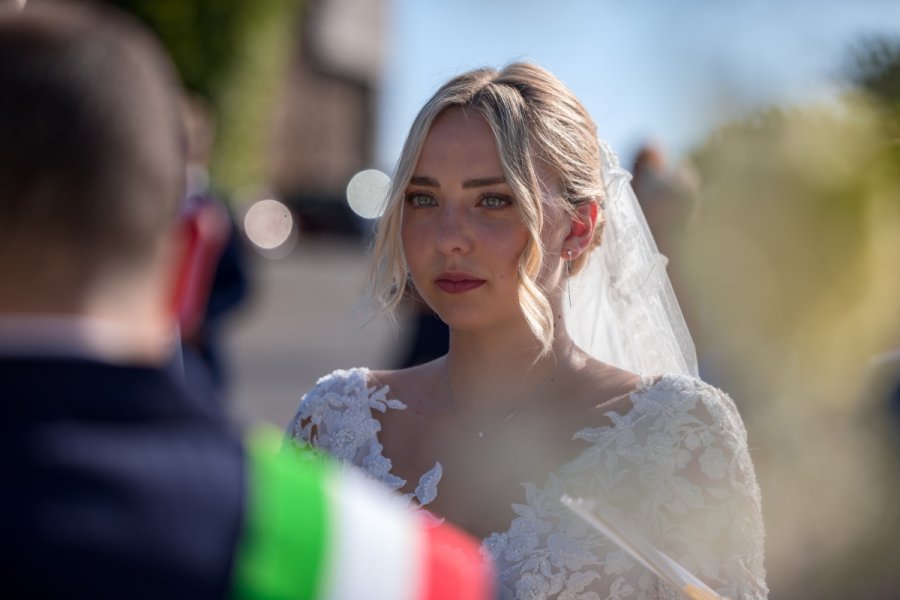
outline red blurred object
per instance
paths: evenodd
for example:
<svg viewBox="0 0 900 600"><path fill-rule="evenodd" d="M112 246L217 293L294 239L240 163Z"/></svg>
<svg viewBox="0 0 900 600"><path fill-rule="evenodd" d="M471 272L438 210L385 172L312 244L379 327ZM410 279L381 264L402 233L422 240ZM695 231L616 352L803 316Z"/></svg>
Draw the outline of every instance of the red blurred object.
<svg viewBox="0 0 900 600"><path fill-rule="evenodd" d="M423 575L424 589L416 597L431 600L455 600L463 598L470 600L486 600L495 598L495 576L491 562L482 552L480 546L474 539L454 527L447 524L424 528L427 540L423 565L425 571Z"/></svg>
<svg viewBox="0 0 900 600"><path fill-rule="evenodd" d="M178 314L182 337L188 338L195 334L201 325L205 314L217 265L230 235L230 220L226 209L216 200L203 195L194 195L187 199L181 218L186 232L187 242L192 249L190 262L180 282L176 297L181 298Z"/></svg>

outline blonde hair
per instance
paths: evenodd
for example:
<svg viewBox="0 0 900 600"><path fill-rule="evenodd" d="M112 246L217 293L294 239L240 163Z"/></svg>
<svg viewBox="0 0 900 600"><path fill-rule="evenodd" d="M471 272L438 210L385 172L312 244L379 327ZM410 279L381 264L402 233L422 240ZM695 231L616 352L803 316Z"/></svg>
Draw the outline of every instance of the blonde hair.
<svg viewBox="0 0 900 600"><path fill-rule="evenodd" d="M404 193L418 162L424 140L437 117L452 106L474 111L486 121L493 133L505 178L513 192L530 239L519 261L518 270L520 279L519 304L530 328L546 353L550 350L554 329L552 309L546 295L535 282L547 258L540 236L544 218L542 188L535 169L535 160L540 160L559 179L561 207L572 215L577 204L595 201L602 205L604 190L600 168L600 151L595 124L581 103L560 80L541 67L527 63L514 63L501 70L481 68L458 75L441 87L421 109L410 130L394 173L392 188L387 197L385 211L375 234L369 271L369 297L378 314L392 312L407 289L407 267L400 236ZM577 272L587 257L585 252L570 263L570 273ZM598 218L593 244L599 244L602 228L602 214Z"/></svg>

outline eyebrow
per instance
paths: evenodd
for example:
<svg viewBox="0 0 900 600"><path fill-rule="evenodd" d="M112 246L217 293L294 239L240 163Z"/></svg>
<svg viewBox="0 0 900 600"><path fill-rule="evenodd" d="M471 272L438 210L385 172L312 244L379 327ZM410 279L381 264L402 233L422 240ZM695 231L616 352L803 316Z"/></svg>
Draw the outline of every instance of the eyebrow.
<svg viewBox="0 0 900 600"><path fill-rule="evenodd" d="M501 176L478 178L464 181L462 187L466 189L491 186L506 183L505 177ZM420 176L413 176L410 180L410 184L419 186L441 188L439 183L435 178Z"/></svg>

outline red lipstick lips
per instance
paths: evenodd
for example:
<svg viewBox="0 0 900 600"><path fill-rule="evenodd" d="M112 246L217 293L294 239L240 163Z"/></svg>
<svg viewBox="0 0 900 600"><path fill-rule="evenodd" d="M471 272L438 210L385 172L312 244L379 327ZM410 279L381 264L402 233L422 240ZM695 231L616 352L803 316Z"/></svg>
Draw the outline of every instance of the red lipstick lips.
<svg viewBox="0 0 900 600"><path fill-rule="evenodd" d="M454 294L458 294L467 292L482 286L486 281L465 273L442 273L435 281L436 286L446 293Z"/></svg>

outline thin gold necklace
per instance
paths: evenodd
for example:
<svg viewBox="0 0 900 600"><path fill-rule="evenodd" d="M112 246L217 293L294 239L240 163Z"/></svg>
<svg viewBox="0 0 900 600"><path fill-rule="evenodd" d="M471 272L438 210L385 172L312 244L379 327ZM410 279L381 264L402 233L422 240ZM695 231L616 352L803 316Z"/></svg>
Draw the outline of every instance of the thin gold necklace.
<svg viewBox="0 0 900 600"><path fill-rule="evenodd" d="M475 431L479 438L484 438L485 434L490 432L512 419L516 415L527 405L543 391L549 383L571 356L574 348L574 343L566 356L531 394L527 395L525 399L519 402L514 410L498 421L488 427ZM455 408L458 406L453 393L449 375L449 360L445 360L445 369L446 383L448 395L451 405Z"/></svg>

